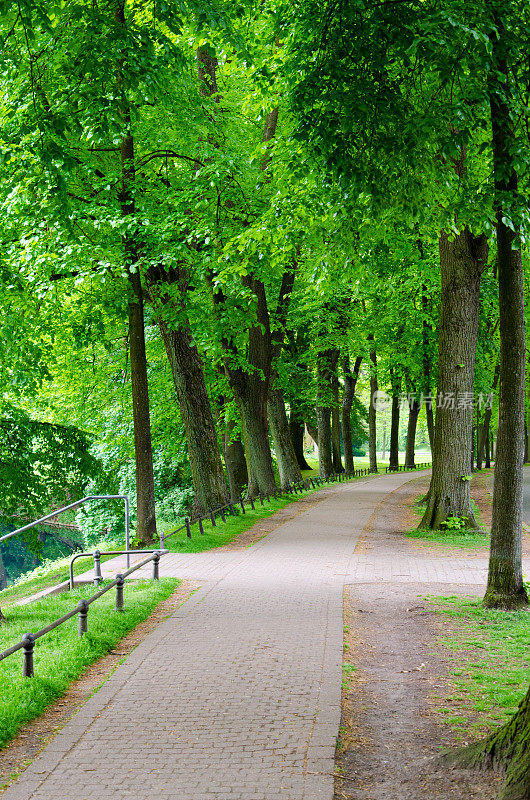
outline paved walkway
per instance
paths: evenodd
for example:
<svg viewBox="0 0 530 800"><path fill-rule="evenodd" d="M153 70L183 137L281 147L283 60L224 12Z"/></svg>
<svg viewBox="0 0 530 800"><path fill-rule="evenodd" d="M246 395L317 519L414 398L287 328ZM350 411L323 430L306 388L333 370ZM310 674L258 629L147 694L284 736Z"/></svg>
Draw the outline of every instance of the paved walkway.
<svg viewBox="0 0 530 800"><path fill-rule="evenodd" d="M335 744L340 718L344 582L394 579L434 581L432 562L405 558L400 561L353 553L358 538L380 500L409 480L411 475L397 474L337 485L335 492L244 551L165 556L161 563L161 573L202 580L202 588L143 641L4 795L2 800L127 800L323 800L333 800ZM462 560L455 567L449 559L438 559L434 570L442 582L475 582L475 575ZM118 560L104 563L105 572L118 570Z"/></svg>

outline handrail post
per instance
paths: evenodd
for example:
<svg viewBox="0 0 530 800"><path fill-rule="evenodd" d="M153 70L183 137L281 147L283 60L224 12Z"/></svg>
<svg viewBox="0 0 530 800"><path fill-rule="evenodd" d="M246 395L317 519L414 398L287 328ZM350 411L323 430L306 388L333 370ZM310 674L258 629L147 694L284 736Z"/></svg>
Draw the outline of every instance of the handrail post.
<svg viewBox="0 0 530 800"><path fill-rule="evenodd" d="M225 511L224 512L224 507L220 507L219 511L220 511L222 522L223 520L223 524L226 520Z"/></svg>
<svg viewBox="0 0 530 800"><path fill-rule="evenodd" d="M242 513L244 514L246 513L245 510L244 502L241 498L240 503L242 509Z"/></svg>
<svg viewBox="0 0 530 800"><path fill-rule="evenodd" d="M211 521L213 527L216 527L216 523L214 511L211 509L210 508L209 513Z"/></svg>
<svg viewBox="0 0 530 800"><path fill-rule="evenodd" d="M94 564L94 576L93 581L96 588L99 584L99 583L103 581L101 570L101 555L100 551L96 549L93 554Z"/></svg>
<svg viewBox="0 0 530 800"><path fill-rule="evenodd" d="M249 501L251 505L251 509L254 510L255 510L255 508L254 501L252 497L249 497Z"/></svg>
<svg viewBox="0 0 530 800"><path fill-rule="evenodd" d="M163 531L160 531L159 538L160 536L160 548L161 550L165 549L165 535Z"/></svg>
<svg viewBox="0 0 530 800"><path fill-rule="evenodd" d="M190 520L187 516L185 519L186 531L187 538L191 539L192 537L191 531Z"/></svg>
<svg viewBox="0 0 530 800"><path fill-rule="evenodd" d="M130 516L129 501L128 496L124 496L125 510L125 531L126 549L127 553L126 560L127 569L130 568L130 529Z"/></svg>
<svg viewBox="0 0 530 800"><path fill-rule="evenodd" d="M122 574L118 574L116 577L116 595L115 610L119 611L123 611L124 605L124 598L123 594L124 578Z"/></svg>
<svg viewBox="0 0 530 800"><path fill-rule="evenodd" d="M34 652L35 638L33 634L28 632L24 636L22 640L23 644L23 668L22 675L26 678L34 677L34 661L33 654Z"/></svg>
<svg viewBox="0 0 530 800"><path fill-rule="evenodd" d="M80 638L87 632L88 628L88 613L89 605L87 599L81 599L78 604L79 619L78 630L78 634Z"/></svg>
<svg viewBox="0 0 530 800"><path fill-rule="evenodd" d="M198 517L198 521L199 531L202 536L204 533L203 523L202 516L199 515Z"/></svg>
<svg viewBox="0 0 530 800"><path fill-rule="evenodd" d="M159 578L159 571L160 553L155 553L153 557L153 580L158 582Z"/></svg>

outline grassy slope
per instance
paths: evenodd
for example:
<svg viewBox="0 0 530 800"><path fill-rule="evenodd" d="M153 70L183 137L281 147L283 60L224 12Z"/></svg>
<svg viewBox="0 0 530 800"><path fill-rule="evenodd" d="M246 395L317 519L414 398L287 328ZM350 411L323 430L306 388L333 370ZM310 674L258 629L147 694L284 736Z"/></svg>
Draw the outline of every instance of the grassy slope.
<svg viewBox="0 0 530 800"><path fill-rule="evenodd" d="M22 655L21 650L0 662L0 747L4 746L16 733L20 726L39 714L54 700L60 696L74 679L80 676L87 666L113 648L124 635L147 617L161 601L168 597L180 583L173 578L164 578L158 583L147 581L128 583L125 588L125 611L114 612L115 592L111 590L90 606L88 621L88 634L80 639L77 632L77 616L37 641L35 648L35 678L22 679ZM89 597L95 590L91 585L53 597L49 597L28 606L11 608L7 621L0 626L0 652L19 641L27 631L35 632L74 608L81 597Z"/></svg>

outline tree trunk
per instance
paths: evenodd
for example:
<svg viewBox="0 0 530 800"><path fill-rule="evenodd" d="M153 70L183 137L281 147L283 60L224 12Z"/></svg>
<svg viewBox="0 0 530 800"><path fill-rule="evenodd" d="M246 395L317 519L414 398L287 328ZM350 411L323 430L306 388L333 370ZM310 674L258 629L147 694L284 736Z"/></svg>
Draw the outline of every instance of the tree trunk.
<svg viewBox="0 0 530 800"><path fill-rule="evenodd" d="M487 469L491 468L491 435L489 430L490 420L489 417L484 423L484 427L486 431L485 456L485 466Z"/></svg>
<svg viewBox="0 0 530 800"><path fill-rule="evenodd" d="M143 546L150 545L156 536L155 497L150 420L144 321L143 290L139 267L139 242L133 224L135 212L133 189L135 178L135 165L134 142L131 130L131 118L129 105L124 102L119 109L126 131L120 143L121 183L118 193L122 216L131 218L127 231L122 238L125 260L131 289L129 304L129 338L136 472L137 504L136 535ZM118 27L125 28L124 4L116 3L114 17ZM123 82L123 60L117 60L117 81L120 86Z"/></svg>
<svg viewBox="0 0 530 800"><path fill-rule="evenodd" d="M356 357L353 372L351 370L349 356L345 356L343 360L344 390L341 411L341 422L345 469L348 472L354 472L354 467L353 448L351 422L351 415L356 385L362 360L362 356Z"/></svg>
<svg viewBox="0 0 530 800"><path fill-rule="evenodd" d="M370 395L369 418L369 463L370 461L369 471L377 474L377 456L376 447L377 443L376 422L376 416L375 397L378 390L377 369L377 358L375 350L371 350L370 355L370 359L372 364L372 368L370 380ZM369 338L373 339L373 334Z"/></svg>
<svg viewBox="0 0 530 800"><path fill-rule="evenodd" d="M488 91L491 109L493 158L496 198L497 262L499 292L500 373L499 409L499 422L497 438L488 582L484 602L487 607L510 609L526 605L528 600L523 583L522 568L522 520L524 443L525 353L524 282L521 249L514 249L517 233L505 225L505 213L511 217L510 207L503 209L506 197L518 203L518 180L513 164L514 135L506 96L509 70L506 62L503 20L498 12L494 13L496 28L490 36L492 47L492 68L488 80Z"/></svg>
<svg viewBox="0 0 530 800"><path fill-rule="evenodd" d="M319 458L319 473L321 478L326 478L333 473L332 437L331 426L331 409L333 400L332 383L332 378L336 365L338 353L333 348L319 353L317 357L317 404L316 408Z"/></svg>
<svg viewBox="0 0 530 800"><path fill-rule="evenodd" d="M415 441L418 417L420 412L421 406L420 402L416 398L410 400L406 443L405 466L412 469L415 465Z"/></svg>
<svg viewBox="0 0 530 800"><path fill-rule="evenodd" d="M316 428L311 422L306 420L305 425L309 434L315 443L318 449L318 419Z"/></svg>
<svg viewBox="0 0 530 800"><path fill-rule="evenodd" d="M331 423L332 433L332 453L333 469L336 474L344 471L341 455L340 428L339 390L339 383L337 374L335 373L332 379L332 387L333 399ZM337 361L339 355L337 351Z"/></svg>
<svg viewBox="0 0 530 800"><path fill-rule="evenodd" d="M291 409L289 421L289 427L291 439L298 464L301 470L310 470L311 468L305 459L303 446L304 428L304 422L303 418L291 405Z"/></svg>
<svg viewBox="0 0 530 800"><path fill-rule="evenodd" d="M302 481L302 474L295 453L288 422L282 389L277 387L269 390L268 403L268 418L278 466L281 487L285 489L292 483L298 483Z"/></svg>
<svg viewBox="0 0 530 800"><path fill-rule="evenodd" d="M484 740L466 747L453 753L446 757L447 762L452 766L477 769L488 768L505 773L505 781L496 800L528 800L530 796L530 688L519 706L517 711L505 725Z"/></svg>
<svg viewBox="0 0 530 800"><path fill-rule="evenodd" d="M194 490L194 513L205 515L209 509L217 508L225 504L228 496L214 420L205 382L202 362L196 346L193 342L191 331L186 321L181 323L177 329L171 329L162 317L158 317L158 324L170 365L187 441L189 458Z"/></svg>
<svg viewBox="0 0 530 800"><path fill-rule="evenodd" d="M391 424L390 438L389 467L392 471L399 468L399 430L400 408L400 398L401 378L396 375L395 371L391 368L390 372L392 393Z"/></svg>
<svg viewBox="0 0 530 800"><path fill-rule="evenodd" d="M529 440L528 425L525 419L524 428L524 462L527 463L529 459Z"/></svg>
<svg viewBox="0 0 530 800"><path fill-rule="evenodd" d="M450 516L461 517L471 528L477 525L470 501L470 489L471 433L473 414L473 389L481 275L487 263L487 242L484 236L475 236L466 228L451 240L445 231L440 235L441 303L438 346L439 351L438 390L432 475L426 510L420 526L436 529Z"/></svg>
<svg viewBox="0 0 530 800"><path fill-rule="evenodd" d="M226 426L223 445L224 459L229 482L230 496L233 501L237 501L241 498L243 489L248 483L248 472L243 445L240 436L233 437L234 423L229 421Z"/></svg>

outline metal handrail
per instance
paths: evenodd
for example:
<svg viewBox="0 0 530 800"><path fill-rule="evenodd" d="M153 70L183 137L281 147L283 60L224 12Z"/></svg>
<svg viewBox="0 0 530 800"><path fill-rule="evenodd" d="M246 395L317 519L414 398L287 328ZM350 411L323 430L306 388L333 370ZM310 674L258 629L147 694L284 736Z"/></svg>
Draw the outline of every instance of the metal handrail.
<svg viewBox="0 0 530 800"><path fill-rule="evenodd" d="M26 633L21 641L0 653L0 661L20 650L24 649L23 677L34 677L33 653L35 642L42 637L75 616L79 614L79 637L87 633L87 618L90 605L116 586L116 602L115 609L119 611L123 610L123 587L125 578L151 561L153 561L153 580L159 580L159 571L158 567L161 556L167 554L169 550L157 550L151 552L150 556L135 564L124 572L117 575L115 579L102 589L89 598L80 600L76 608L51 623L35 633Z"/></svg>
<svg viewBox="0 0 530 800"><path fill-rule="evenodd" d="M57 510L0 537L0 543L36 526L66 511L77 507L91 500L105 500L122 499L125 503L125 542L126 550L130 551L130 525L129 498L125 495L91 495L83 498ZM127 555L127 567L130 567L130 557Z"/></svg>
<svg viewBox="0 0 530 800"><path fill-rule="evenodd" d="M170 551L163 549L133 550L125 551L121 550L109 551L100 551L96 549L95 551L86 551L78 553L71 557L69 565L69 591L73 589L75 584L73 570L73 564L78 558L87 557L92 557L94 560L94 582L97 586L103 579L101 573L101 555L127 555L153 553L158 552L163 555Z"/></svg>

